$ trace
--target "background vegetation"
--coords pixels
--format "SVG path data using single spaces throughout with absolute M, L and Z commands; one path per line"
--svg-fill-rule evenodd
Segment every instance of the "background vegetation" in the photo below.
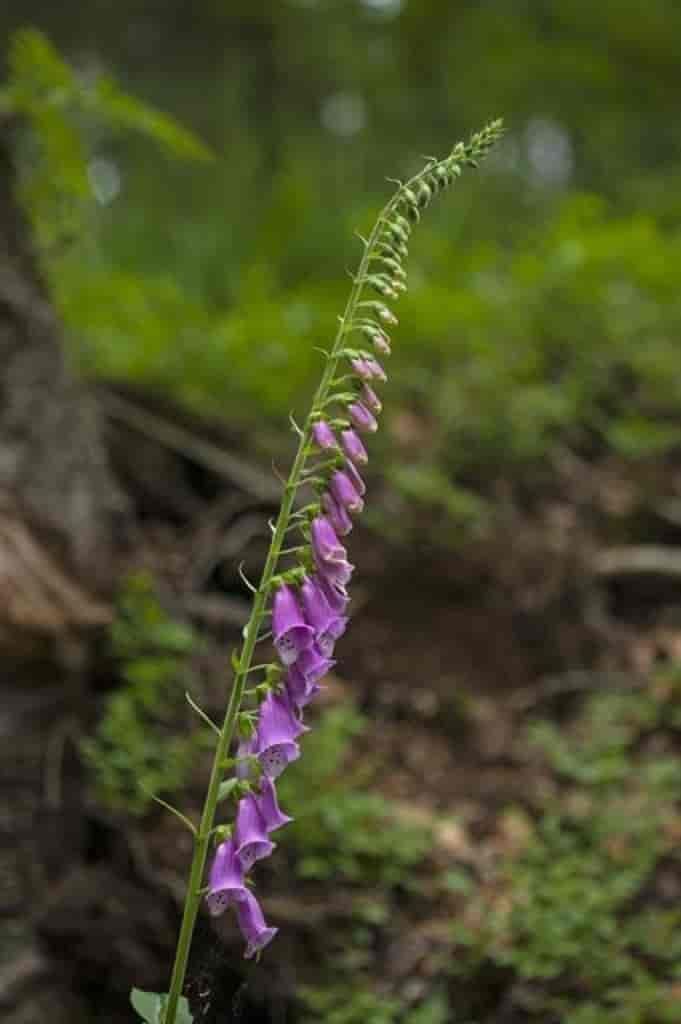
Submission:
M 70 332 L 73 355 L 87 372 L 131 379 L 167 391 L 198 409 L 257 424 L 260 438 L 292 408 L 303 408 L 319 366 L 314 347 L 328 339 L 357 250 L 352 233 L 365 227 L 385 192 L 384 174 L 407 174 L 423 153 L 446 151 L 452 141 L 501 111 L 509 124 L 509 137 L 482 174 L 461 181 L 456 198 L 422 226 L 411 257 L 411 289 L 402 309 L 383 465 L 407 499 L 437 503 L 448 518 L 476 520 L 481 508 L 455 492 L 469 484 L 478 491 L 499 468 L 536 463 L 562 442 L 582 451 L 608 448 L 634 457 L 678 443 L 675 335 L 679 316 L 679 142 L 675 122 L 680 11 L 671 0 L 655 0 L 641 17 L 639 4 L 570 2 L 406 3 L 396 0 L 284 0 L 268 4 L 183 4 L 145 5 L 32 7 L 33 18 L 74 61 L 83 84 L 113 73 L 125 88 L 189 124 L 215 158 L 175 131 L 155 135 L 181 159 L 168 160 L 126 128 L 157 129 L 132 106 L 90 103 L 72 113 L 83 141 L 86 166 L 77 183 L 70 138 L 51 134 L 45 149 L 50 182 L 77 196 L 81 223 L 75 228 L 72 209 L 44 210 L 46 179 L 33 180 L 30 195 L 47 245 L 55 293 Z M 4 28 L 25 22 L 29 12 L 7 5 Z

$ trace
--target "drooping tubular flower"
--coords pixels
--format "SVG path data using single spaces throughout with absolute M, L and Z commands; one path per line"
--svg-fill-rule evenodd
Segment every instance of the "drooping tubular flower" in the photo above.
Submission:
M 306 676 L 301 670 L 297 664 L 289 668 L 285 678 L 286 689 L 290 700 L 297 710 L 298 714 L 302 715 L 303 709 L 314 700 L 321 690 L 319 684 Z
M 307 729 L 297 717 L 285 692 L 277 694 L 270 692 L 260 706 L 260 716 L 253 746 L 253 751 L 256 755 L 264 773 L 271 778 L 277 778 L 288 764 L 300 756 L 300 750 L 297 740 Z M 310 656 L 315 657 L 311 651 Z
M 275 784 L 269 776 L 263 775 L 260 782 L 260 793 L 256 800 L 257 806 L 264 823 L 266 833 L 271 833 L 294 820 L 289 816 L 281 811 L 278 804 Z
M 292 588 L 285 584 L 277 589 L 274 599 L 272 617 L 272 628 L 274 644 L 284 665 L 290 665 L 294 663 L 302 651 L 310 647 L 314 638 L 314 631 L 305 621 Z
M 328 673 L 335 663 L 332 659 L 323 655 L 315 644 L 310 650 L 305 652 L 299 663 L 295 666 L 304 676 L 309 682 L 316 683 Z
M 206 899 L 209 912 L 213 917 L 220 914 L 229 906 L 246 898 L 247 891 L 244 882 L 244 868 L 236 853 L 236 846 L 233 838 L 229 838 L 217 847 L 210 873 L 208 891 Z
M 246 957 L 256 956 L 272 939 L 278 930 L 266 924 L 259 904 L 243 877 L 275 848 L 269 835 L 292 820 L 279 807 L 274 780 L 301 754 L 299 741 L 309 727 L 302 721 L 332 665 L 335 644 L 347 626 L 348 588 L 353 569 L 342 541 L 353 530 L 353 517 L 362 511 L 367 488 L 360 472 L 369 459 L 361 436 L 376 433 L 383 404 L 371 385 L 387 381 L 387 374 L 376 357 L 355 344 L 350 336 L 362 335 L 381 359 L 392 352 L 386 325 L 397 325 L 397 317 L 386 304 L 406 290 L 404 263 L 412 228 L 434 196 L 454 182 L 465 164 L 475 165 L 501 133 L 500 123 L 493 124 L 440 161 L 432 161 L 388 202 L 366 242 L 361 265 L 305 427 L 294 426 L 301 439 L 276 526 L 272 524 L 273 540 L 240 655 L 236 660 L 235 713 L 227 715 L 225 728 L 220 734 L 220 757 L 227 762 L 231 732 L 244 695 L 255 695 L 259 707 L 246 713 L 236 754 L 236 821 L 231 835 L 215 851 L 206 898 L 209 912 L 214 915 L 233 905 L 246 943 Z M 252 666 L 255 644 L 268 637 L 262 622 L 271 612 L 271 634 L 280 665 Z M 314 487 L 314 500 L 301 508 L 293 500 L 302 485 Z M 266 668 L 265 681 L 251 689 L 244 688 L 250 671 Z M 298 563 L 282 572 L 278 560 L 282 555 L 295 556 Z M 292 529 L 302 533 L 303 543 L 289 547 L 286 538 Z M 369 288 L 379 295 L 379 300 L 363 298 Z M 213 815 L 218 792 L 212 783 Z M 172 1012 L 165 1024 L 176 1024 Z M 174 977 L 176 1003 L 180 991 Z
M 240 929 L 247 943 L 245 954 L 245 958 L 249 959 L 261 951 L 274 938 L 279 928 L 267 926 L 260 906 L 256 898 L 251 892 L 247 890 L 245 899 L 237 903 L 237 918 Z
M 344 633 L 347 623 L 347 618 L 332 609 L 327 597 L 318 579 L 313 576 L 305 579 L 301 587 L 301 601 L 306 619 L 315 630 L 315 642 L 323 656 L 330 657 L 336 640 Z
M 252 793 L 248 793 L 240 800 L 238 805 L 234 835 L 235 856 L 243 871 L 248 871 L 256 861 L 270 855 L 274 848 L 274 844 L 268 839 L 266 828 L 255 797 Z
M 347 608 L 349 600 L 349 596 L 345 586 L 338 581 L 320 576 L 318 580 L 320 586 L 331 608 L 339 614 L 343 614 Z

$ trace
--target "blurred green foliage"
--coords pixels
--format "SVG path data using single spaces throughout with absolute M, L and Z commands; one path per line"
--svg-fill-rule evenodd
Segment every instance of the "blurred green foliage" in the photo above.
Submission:
M 408 173 L 421 152 L 440 152 L 492 115 L 503 114 L 511 130 L 482 173 L 466 177 L 417 231 L 410 255 L 410 291 L 401 308 L 387 412 L 377 455 L 401 504 L 384 519 L 407 528 L 413 505 L 437 506 L 444 521 L 465 532 L 483 528 L 491 516 L 486 483 L 496 472 L 533 472 L 557 444 L 637 458 L 679 446 L 675 347 L 679 321 L 679 140 L 675 128 L 681 10 L 670 0 L 650 0 L 643 20 L 635 3 L 546 2 L 469 4 L 319 0 L 282 0 L 254 6 L 240 1 L 226 5 L 196 4 L 191 22 L 182 18 L 179 2 L 143 12 L 128 2 L 113 10 L 35 4 L 36 22 L 54 33 L 74 59 L 75 73 L 30 32 L 14 41 L 8 95 L 22 97 L 44 159 L 29 196 L 42 235 L 54 237 L 60 218 L 42 194 L 73 171 L 73 201 L 90 207 L 70 246 L 50 253 L 49 276 L 72 338 L 72 352 L 86 371 L 136 380 L 173 394 L 197 409 L 260 425 L 255 439 L 277 444 L 273 425 L 305 407 L 321 364 L 314 347 L 328 344 L 358 250 L 352 232 L 366 229 L 386 192 L 381 176 Z M 221 158 L 213 163 L 167 163 L 121 128 L 134 127 L 177 155 L 202 156 L 206 151 L 189 133 L 113 86 L 112 71 L 126 75 L 128 87 L 169 108 L 204 137 Z M 405 429 L 404 412 L 415 418 L 418 430 Z M 4 17 L 8 29 L 18 21 L 10 6 Z M 68 127 L 54 126 L 69 105 Z M 68 86 L 54 103 L 55 82 Z
M 399 819 L 391 802 L 378 794 L 366 792 L 373 768 L 366 758 L 354 764 L 352 760 L 352 742 L 366 729 L 366 722 L 350 704 L 327 710 L 304 742 L 304 755 L 280 780 L 278 788 L 283 805 L 295 809 L 295 821 L 282 833 L 281 846 L 293 852 L 296 873 L 302 878 L 354 883 L 371 888 L 378 899 L 384 891 L 396 886 L 409 886 L 414 869 L 424 861 L 432 844 L 432 838 L 426 828 L 408 825 Z
M 360 987 L 332 986 L 328 988 L 308 988 L 301 993 L 306 1012 L 302 1019 L 305 1024 L 317 1024 L 322 1021 L 326 1024 L 446 1024 L 449 1019 L 449 1009 L 445 997 L 437 992 L 425 1000 L 416 1009 L 406 1010 L 400 1000 L 379 995 Z
M 97 190 L 96 180 L 92 178 L 91 148 L 105 131 L 111 137 L 118 133 L 139 132 L 162 146 L 167 153 L 179 157 L 205 160 L 211 157 L 209 149 L 172 118 L 150 107 L 122 91 L 111 77 L 103 73 L 78 73 L 67 63 L 43 34 L 32 28 L 16 31 L 11 40 L 8 55 L 9 82 L 0 91 L 0 114 L 23 118 L 31 130 L 22 136 L 23 149 L 18 156 L 22 172 L 22 198 L 30 213 L 37 239 L 48 251 L 59 244 L 77 241 L 88 228 L 88 212 Z
M 677 835 L 680 820 L 681 765 L 673 749 L 679 726 L 678 703 L 681 675 L 661 676 L 649 691 L 598 694 L 589 698 L 569 730 L 541 720 L 530 729 L 529 743 L 539 751 L 559 786 L 521 849 L 500 862 L 495 884 L 471 891 L 469 909 L 475 907 L 483 925 L 477 931 L 459 924 L 454 933 L 466 952 L 456 967 L 460 978 L 488 969 L 491 964 L 511 970 L 519 983 L 527 986 L 527 1020 L 545 1020 L 549 1010 L 568 1024 L 663 1024 L 678 1020 L 678 986 L 681 981 L 681 911 L 665 897 L 658 878 L 679 862 Z
M 116 617 L 111 628 L 112 651 L 119 668 L 121 685 L 107 698 L 95 731 L 81 740 L 81 753 L 99 803 L 110 810 L 143 816 L 150 808 L 155 795 L 174 794 L 187 783 L 195 766 L 197 754 L 210 744 L 212 737 L 208 730 L 186 721 L 184 695 L 191 682 L 189 658 L 197 648 L 198 640 L 191 628 L 169 616 L 158 601 L 152 580 L 146 574 L 135 574 L 127 580 L 120 594 Z

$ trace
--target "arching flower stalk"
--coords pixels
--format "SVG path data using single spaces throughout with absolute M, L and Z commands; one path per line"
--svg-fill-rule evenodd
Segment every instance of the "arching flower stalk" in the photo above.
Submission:
M 363 438 L 377 431 L 382 404 L 372 387 L 388 378 L 376 355 L 386 359 L 393 347 L 388 332 L 398 321 L 388 304 L 406 290 L 405 260 L 412 228 L 432 199 L 455 181 L 464 166 L 475 166 L 503 132 L 498 120 L 456 147 L 444 160 L 429 160 L 419 173 L 399 187 L 383 209 L 364 245 L 360 265 L 305 424 L 296 428 L 300 441 L 285 488 L 269 551 L 239 654 L 234 659 L 234 682 L 222 728 L 217 731 L 216 751 L 200 823 L 194 832 L 195 846 L 169 994 L 165 1005 L 164 1024 L 175 1024 L 196 916 L 203 895 L 211 915 L 233 907 L 246 942 L 246 957 L 257 955 L 278 931 L 267 925 L 247 877 L 258 860 L 270 855 L 275 847 L 268 835 L 291 820 L 278 806 L 274 781 L 300 753 L 305 709 L 320 690 L 320 681 L 332 664 L 333 647 L 347 626 L 348 585 L 354 571 L 340 538 L 348 535 L 364 506 L 366 487 L 358 469 L 369 459 Z M 257 668 L 265 677 L 247 692 L 256 644 L 264 637 L 265 628 L 270 628 L 278 663 Z M 233 826 L 215 827 L 216 806 L 227 789 L 236 803 Z M 312 501 L 294 513 L 295 496 L 302 487 L 313 489 Z M 217 839 L 207 890 L 202 888 L 209 847 Z M 302 535 L 301 545 L 284 549 L 284 539 L 294 527 Z M 281 559 L 296 554 L 295 565 L 282 568 Z M 239 741 L 234 759 L 228 756 L 235 737 Z M 364 297 L 372 290 L 380 299 Z

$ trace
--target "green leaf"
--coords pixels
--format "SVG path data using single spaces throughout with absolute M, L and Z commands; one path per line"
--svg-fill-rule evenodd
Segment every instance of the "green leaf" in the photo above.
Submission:
M 161 994 L 136 989 L 132 989 L 130 997 L 130 1001 L 133 1007 L 144 1021 L 148 1024 L 161 1024 L 161 1012 L 163 1007 Z
M 172 155 L 182 158 L 206 161 L 212 160 L 214 156 L 210 149 L 191 132 L 183 127 L 173 118 L 155 109 L 120 90 L 113 80 L 105 76 L 101 76 L 96 83 L 92 99 L 95 110 L 106 119 L 116 122 L 124 128 L 137 130 L 162 146 Z
M 180 997 L 177 1009 L 175 1024 L 193 1024 L 193 1018 L 189 1009 L 189 1005 L 187 999 L 184 997 Z
M 133 1007 L 144 1021 L 148 1024 L 163 1024 L 163 1012 L 167 998 L 167 994 L 149 992 L 137 989 L 133 989 L 130 996 L 130 1000 Z M 190 1011 L 188 1002 L 185 997 L 180 997 L 175 1018 L 175 1024 L 193 1024 L 193 1018 Z

